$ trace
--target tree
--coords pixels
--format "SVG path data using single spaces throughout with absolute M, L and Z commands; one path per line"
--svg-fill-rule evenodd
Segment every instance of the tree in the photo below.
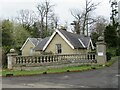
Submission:
M 88 24 L 91 24 L 96 21 L 94 19 L 90 17 L 90 13 L 91 13 L 97 8 L 95 7 L 99 5 L 98 4 L 92 3 L 92 0 L 90 1 L 86 0 L 85 10 L 84 12 L 83 23 L 83 27 L 82 29 L 83 33 L 84 36 L 85 32 L 85 27 L 87 27 L 87 37 L 88 35 Z
M 46 9 L 45 7 L 46 17 L 46 32 L 48 28 L 48 17 L 49 13 L 53 12 L 52 11 L 52 7 L 55 5 L 51 5 L 50 2 L 49 2 L 46 0 L 45 5 Z
M 75 18 L 75 22 L 74 20 L 72 24 L 71 22 L 71 25 L 74 25 L 74 31 L 72 31 L 78 33 L 76 34 L 81 34 L 81 29 L 82 25 L 81 27 L 82 22 L 81 22 L 83 17 L 83 13 L 77 10 L 73 10 L 73 12 L 71 9 L 71 15 Z
M 120 55 L 120 32 L 118 20 L 116 19 L 118 19 L 117 15 L 118 17 L 118 12 L 117 7 L 118 9 L 118 4 L 116 0 L 115 0 L 111 2 L 110 0 L 111 6 L 112 11 L 111 9 L 111 15 L 110 20 L 112 21 L 111 26 L 115 28 L 113 29 L 116 31 L 113 31 L 118 33 L 117 34 L 117 39 L 115 45 L 117 43 L 116 49 L 117 47 L 116 51 L 116 55 Z M 113 33 L 113 34 L 114 34 L 115 33 Z M 114 40 L 114 42 L 115 42 L 115 41 Z
M 108 47 L 116 47 L 117 45 L 117 38 L 116 27 L 111 25 L 108 25 L 106 28 L 104 33 L 105 41 L 106 42 Z
M 107 24 L 108 26 L 108 22 L 103 16 L 99 16 L 96 18 L 96 22 L 95 23 L 91 25 L 90 29 L 91 33 L 91 38 L 93 42 L 94 46 L 96 46 L 96 42 L 97 42 L 99 36 L 103 36 L 104 35 L 104 31 L 105 31 Z
M 59 23 L 59 19 L 57 15 L 54 13 L 52 13 L 49 18 L 50 22 L 50 26 L 52 30 L 54 30 L 58 28 L 59 24 L 57 23 Z
M 31 27 L 34 23 L 35 22 L 37 21 L 37 17 L 34 11 L 26 9 L 24 10 L 20 10 L 18 14 L 18 17 L 16 17 L 17 21 L 22 25 L 23 25 L 24 28 L 29 31 L 31 30 Z
M 41 28 L 40 28 L 42 35 L 41 33 L 42 36 L 41 37 L 43 38 L 47 36 L 48 32 L 48 17 L 50 14 L 51 12 L 52 14 L 52 7 L 55 5 L 51 5 L 49 1 L 46 0 L 45 2 L 41 2 L 41 3 L 37 5 L 37 8 L 39 12 L 40 20 L 41 24 L 40 22 L 41 26 Z M 44 18 L 45 20 L 45 25 L 44 24 Z M 44 25 L 45 27 L 44 29 Z
M 12 46 L 13 44 L 13 42 L 12 38 L 13 40 L 11 32 L 12 34 L 13 31 L 13 23 L 8 20 L 3 20 L 2 23 L 2 29 L 1 27 L 2 31 L 2 45 L 6 50 L 5 49 L 6 53 L 7 53 Z
M 0 31 L 2 31 L 2 60 L 3 68 L 7 63 L 7 54 L 10 50 L 12 48 L 17 49 L 15 50 L 19 51 L 23 43 L 27 38 L 29 36 L 30 36 L 29 32 L 28 34 L 26 29 L 25 31 L 25 29 L 22 25 L 18 24 L 16 24 L 16 23 L 9 20 L 9 19 L 7 20 L 2 20 L 0 26 Z
M 74 13 L 72 11 L 72 16 L 74 16 L 76 20 L 74 20 L 78 23 L 75 25 L 81 26 L 81 31 L 79 28 L 80 31 L 78 32 L 82 32 L 83 35 L 85 35 L 85 29 L 87 33 L 87 37 L 89 32 L 88 29 L 88 25 L 89 25 L 95 22 L 94 18 L 92 18 L 90 14 L 95 10 L 98 4 L 92 3 L 92 0 L 90 1 L 86 0 L 85 7 L 83 11 L 82 12 Z M 81 24 L 80 22 L 81 20 Z M 78 30 L 77 29 L 77 31 L 78 31 Z
M 112 1 L 111 4 L 112 11 L 110 19 L 112 20 L 112 24 L 113 26 L 118 22 L 115 20 L 118 13 L 117 9 L 118 5 L 117 1 Z
M 72 31 L 78 34 L 80 34 L 81 31 L 80 26 L 80 22 L 78 21 L 72 21 L 74 22 L 70 24 L 73 25 L 74 25 L 74 30 Z
M 22 25 L 15 23 L 14 26 L 13 33 L 12 33 L 14 44 L 13 45 L 14 49 L 16 49 L 19 53 L 20 51 L 20 49 L 25 41 L 28 37 L 31 37 L 30 33 L 26 30 L 25 29 Z
M 108 20 L 106 19 L 102 16 L 98 16 L 96 19 L 96 22 L 95 23 L 91 25 L 90 30 L 91 32 L 95 32 L 100 36 L 104 34 L 104 31 L 106 27 L 108 24 Z
M 13 33 L 13 24 L 14 23 L 10 22 L 9 18 L 8 20 L 3 20 L 1 26 L 0 25 L 0 29 L 2 32 L 2 66 L 3 68 L 6 64 L 7 66 L 7 55 L 6 55 L 9 51 L 12 47 L 13 48 L 12 44 L 13 46 L 13 38 L 11 33 Z
M 41 25 L 40 22 L 35 22 L 32 27 L 32 31 L 31 34 L 32 32 L 32 37 L 36 38 L 40 38 L 42 36 L 41 33 L 42 35 L 40 28 Z
M 99 34 L 96 32 L 92 32 L 91 34 L 91 38 L 94 46 L 96 46 L 96 42 L 98 41 Z

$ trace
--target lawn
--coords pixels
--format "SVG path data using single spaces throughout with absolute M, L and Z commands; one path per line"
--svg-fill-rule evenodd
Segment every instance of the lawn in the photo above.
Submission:
M 17 76 L 30 75 L 42 74 L 51 73 L 59 73 L 73 71 L 79 71 L 90 70 L 91 68 L 91 66 L 86 65 L 82 65 L 80 66 L 75 66 L 60 68 L 51 69 L 43 70 L 36 70 L 28 71 L 22 70 L 24 71 L 16 70 L 7 70 L 7 69 L 2 71 L 2 76 L 6 76 L 6 74 L 14 74 L 12 75 Z
M 103 67 L 107 66 L 111 66 L 117 59 L 116 58 L 118 57 L 113 57 L 112 59 L 107 62 L 105 66 L 99 65 L 87 65 L 75 66 L 71 66 L 62 68 L 58 68 L 43 70 L 36 70 L 28 71 L 22 70 L 24 71 L 16 70 L 9 70 L 5 69 L 1 71 L 0 70 L 0 74 L 2 74 L 2 76 L 12 75 L 17 76 L 32 75 L 44 74 L 51 73 L 58 73 L 69 72 L 73 72 L 80 71 L 78 72 L 83 71 L 90 70 L 103 68 Z

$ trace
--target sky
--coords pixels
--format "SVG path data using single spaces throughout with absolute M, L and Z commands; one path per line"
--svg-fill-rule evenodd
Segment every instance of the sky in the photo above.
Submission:
M 44 1 L 42 0 L 0 0 L 0 19 L 4 19 L 13 18 L 17 16 L 18 12 L 22 9 L 27 9 L 37 11 L 37 8 L 36 7 L 39 2 Z M 74 19 L 70 12 L 71 9 L 78 9 L 82 10 L 83 9 L 85 4 L 85 0 L 49 0 L 52 2 L 50 3 L 55 5 L 54 10 L 56 14 L 59 18 L 60 19 L 60 23 L 63 24 L 66 22 L 71 23 Z M 92 0 L 92 2 L 96 3 L 100 3 L 99 2 L 101 3 L 97 6 L 97 8 L 93 14 L 93 16 L 96 16 L 101 15 L 108 19 L 109 19 L 111 10 L 109 1 L 111 0 Z

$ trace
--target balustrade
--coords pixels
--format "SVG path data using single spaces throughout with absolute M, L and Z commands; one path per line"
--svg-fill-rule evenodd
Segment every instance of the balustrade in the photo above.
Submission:
M 48 55 L 34 56 L 36 57 L 32 56 L 16 56 L 16 60 L 15 64 L 41 64 L 45 63 L 60 62 L 64 62 L 65 60 L 65 62 L 69 61 L 67 62 L 72 61 L 70 62 L 78 61 L 83 63 L 92 62 L 90 63 L 95 63 L 96 59 L 96 55 L 94 54 L 66 54 L 62 55 Z

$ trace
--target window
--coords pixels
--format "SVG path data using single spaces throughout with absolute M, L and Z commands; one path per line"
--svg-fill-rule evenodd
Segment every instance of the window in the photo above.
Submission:
M 33 53 L 33 48 L 31 46 L 30 51 L 30 57 Z
M 62 53 L 61 44 L 56 44 L 56 53 L 58 54 Z

